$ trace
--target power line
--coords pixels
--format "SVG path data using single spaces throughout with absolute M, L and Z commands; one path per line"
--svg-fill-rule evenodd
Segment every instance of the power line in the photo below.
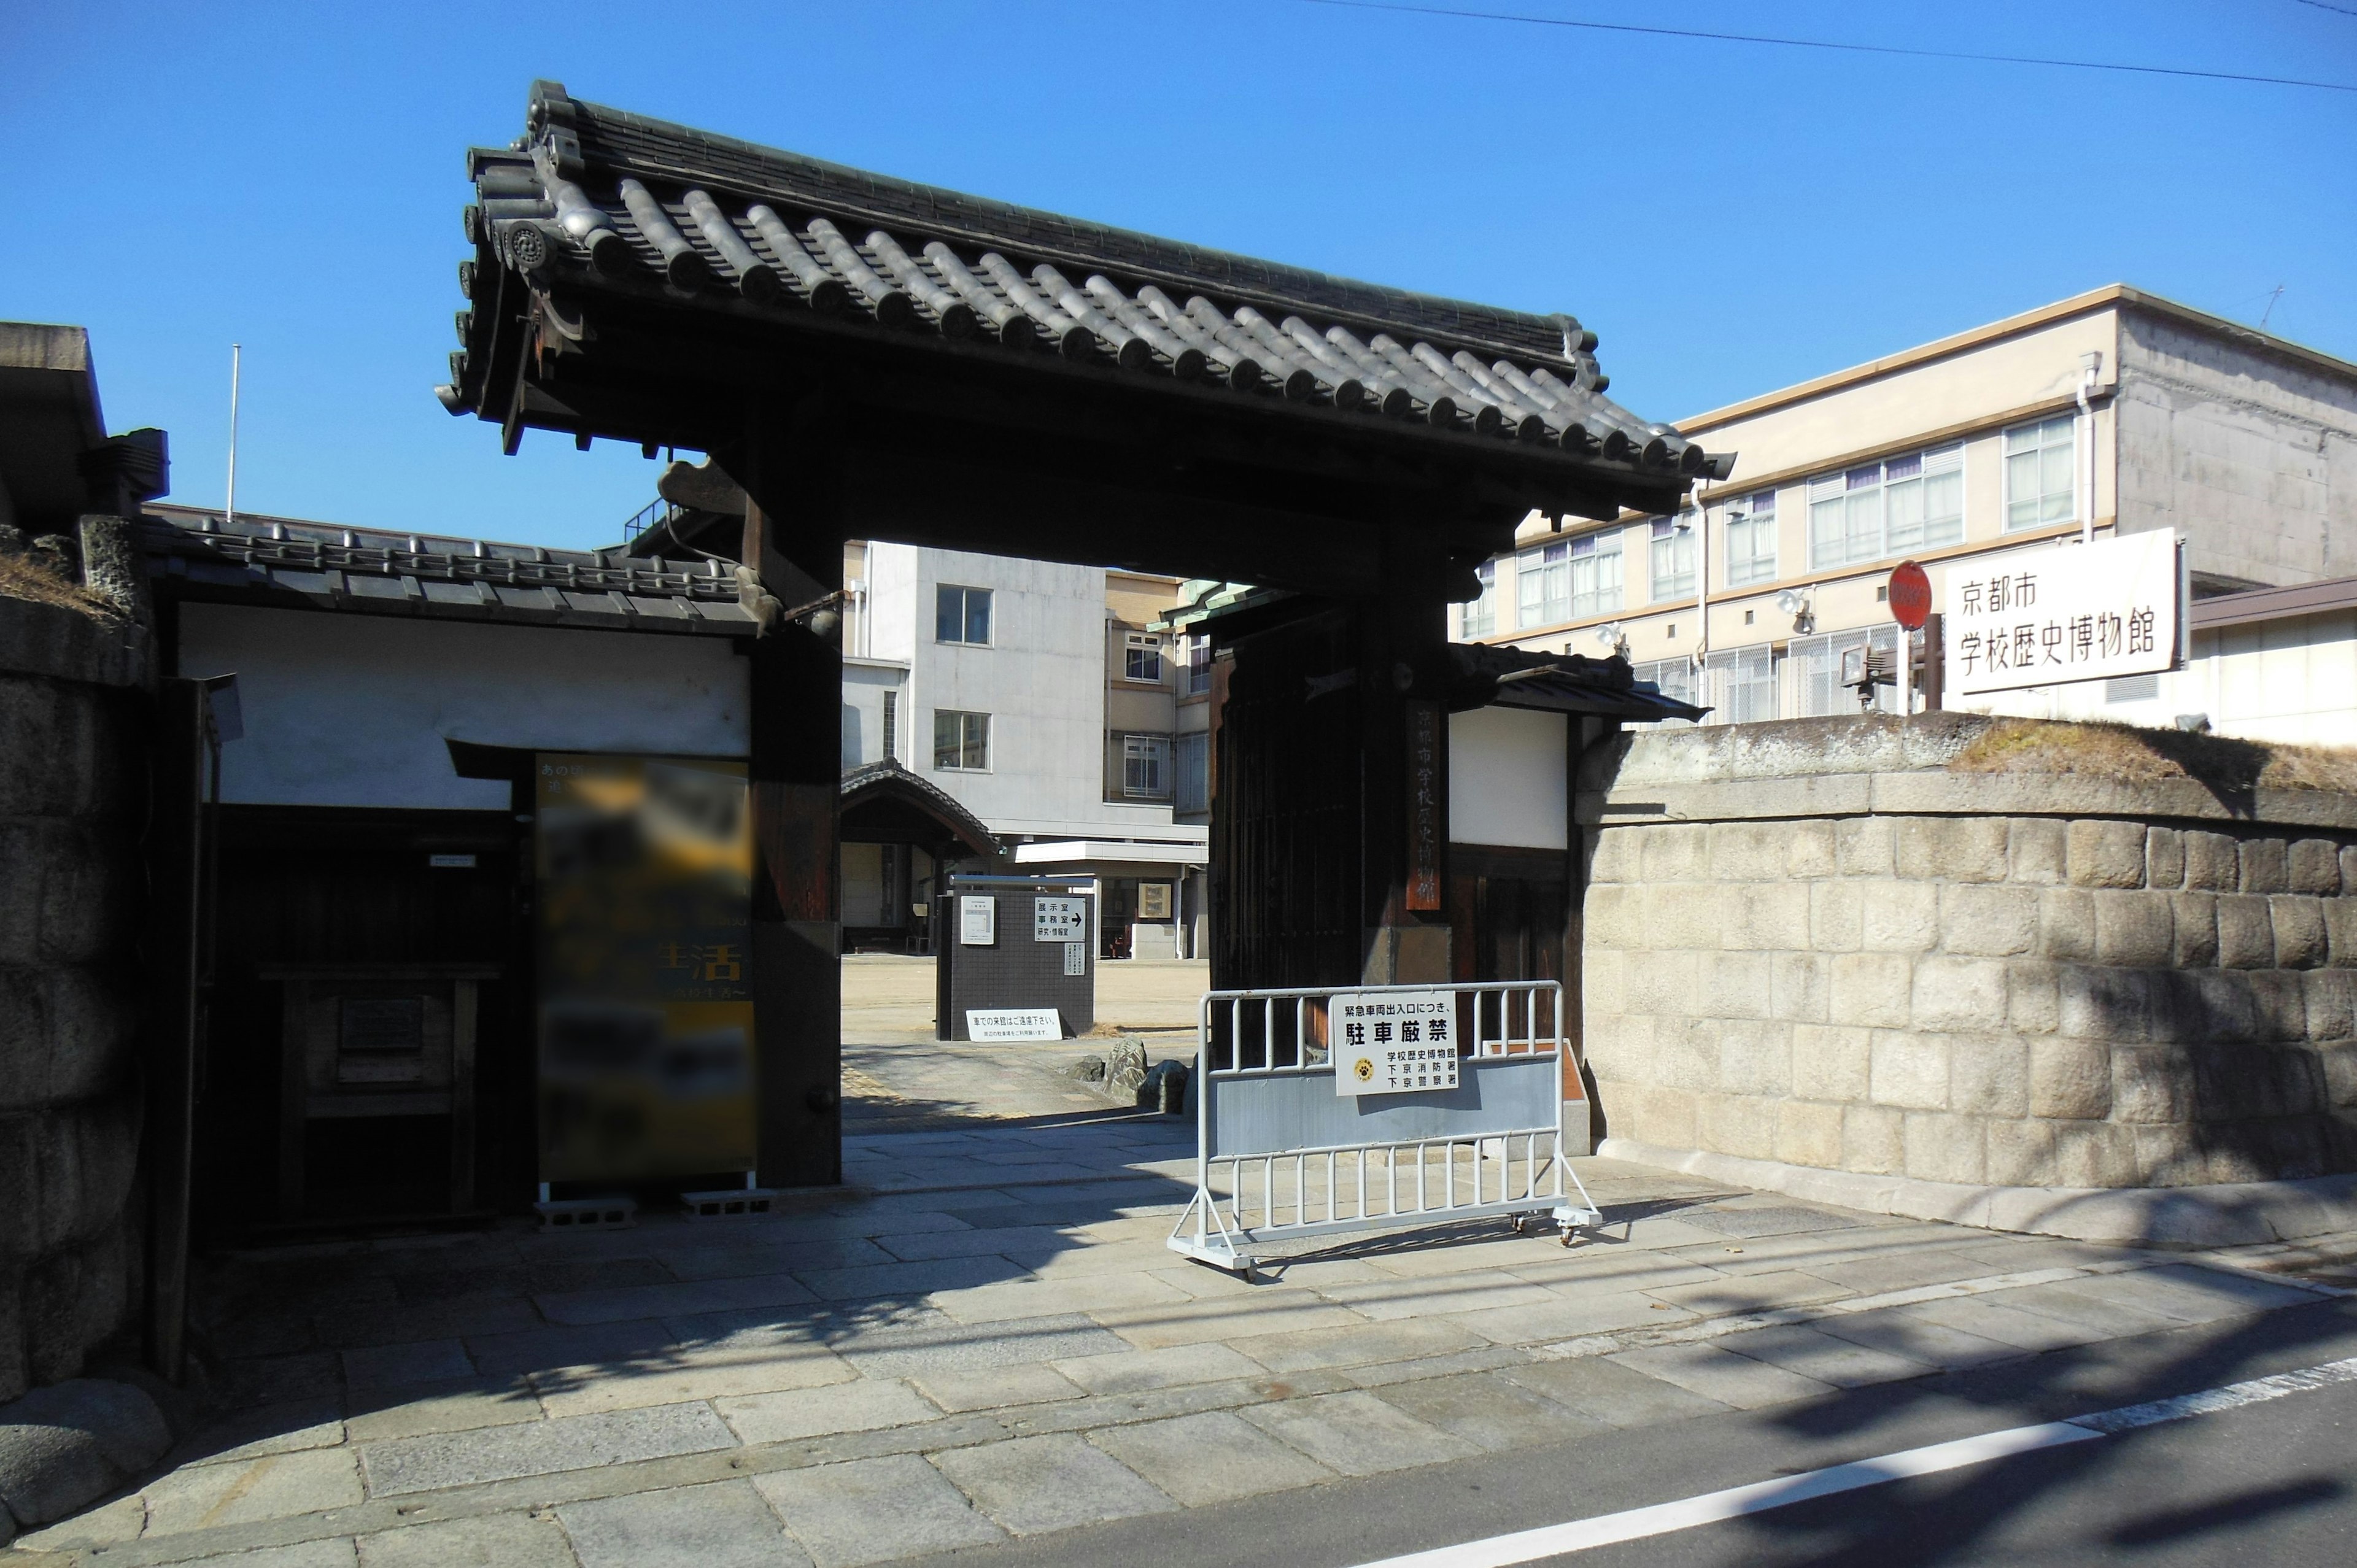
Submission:
M 2329 3 L 2329 0 L 2298 0 L 2299 3 L 2357 18 L 2357 9 Z
M 2357 84 L 2124 63 L 1962 52 L 1580 20 L 1396 3 L 1386 0 L 1305 0 L 1308 3 L 1336 7 L 1608 32 L 1901 57 L 2050 67 L 2306 88 L 2357 93 Z

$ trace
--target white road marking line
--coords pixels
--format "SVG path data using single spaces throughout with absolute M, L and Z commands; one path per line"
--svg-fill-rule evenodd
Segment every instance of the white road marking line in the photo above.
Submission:
M 2357 1380 L 2357 1357 L 2210 1390 L 2048 1423 L 2004 1430 L 1624 1511 L 1362 1563 L 1358 1568 L 1502 1568 L 1606 1545 L 1682 1530 L 1898 1480 L 1934 1474 L 2047 1448 L 2094 1440 L 2121 1432 L 2219 1412 Z

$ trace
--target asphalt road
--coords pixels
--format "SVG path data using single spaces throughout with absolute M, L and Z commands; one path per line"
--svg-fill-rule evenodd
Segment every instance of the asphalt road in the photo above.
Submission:
M 2342 1300 L 2053 1353 L 1979 1370 L 1890 1384 L 1757 1412 L 1732 1412 L 1164 1516 L 1127 1520 L 925 1561 L 970 1568 L 1093 1568 L 1114 1563 L 1184 1568 L 1265 1563 L 1286 1568 L 1355 1568 L 1394 1557 L 1663 1503 L 1932 1444 L 2177 1396 L 2357 1356 L 2357 1300 Z M 1821 1563 L 1887 1568 L 1932 1563 L 2331 1565 L 2357 1563 L 2357 1381 L 2278 1399 L 1542 1561 L 1593 1568 L 1697 1568 Z

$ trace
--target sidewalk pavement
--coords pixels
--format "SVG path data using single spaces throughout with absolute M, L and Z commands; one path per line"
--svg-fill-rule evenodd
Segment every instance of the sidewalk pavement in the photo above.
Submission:
M 1255 1285 L 1178 1258 L 1162 1245 L 1192 1184 L 1191 1123 L 1077 1108 L 1073 1115 L 965 1116 L 948 1131 L 857 1130 L 845 1140 L 850 1188 L 810 1195 L 770 1219 L 695 1221 L 654 1215 L 631 1230 L 540 1236 L 530 1230 L 255 1251 L 210 1263 L 197 1305 L 220 1416 L 136 1489 L 15 1543 L 27 1562 L 305 1568 L 497 1563 L 505 1568 L 717 1568 L 881 1562 L 1549 1443 L 1796 1401 L 2193 1325 L 2220 1326 L 2337 1291 L 2236 1265 L 2319 1266 L 2330 1248 L 2194 1255 L 2136 1251 L 1855 1214 L 1608 1159 L 1577 1162 L 1610 1223 L 1572 1248 L 1491 1221 L 1364 1237 L 1265 1264 Z M 974 1047 L 959 1071 L 1048 1074 Z

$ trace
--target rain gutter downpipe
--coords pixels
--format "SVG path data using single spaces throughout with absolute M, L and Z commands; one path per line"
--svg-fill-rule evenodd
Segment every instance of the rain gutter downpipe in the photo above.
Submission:
M 2083 372 L 2076 392 L 2077 405 L 2083 419 L 2085 435 L 2084 480 L 2084 497 L 2081 520 L 2081 543 L 2093 543 L 2097 467 L 2095 446 L 2096 436 L 2090 394 L 2096 386 L 2103 360 L 2102 351 L 2084 352 L 2081 358 Z

